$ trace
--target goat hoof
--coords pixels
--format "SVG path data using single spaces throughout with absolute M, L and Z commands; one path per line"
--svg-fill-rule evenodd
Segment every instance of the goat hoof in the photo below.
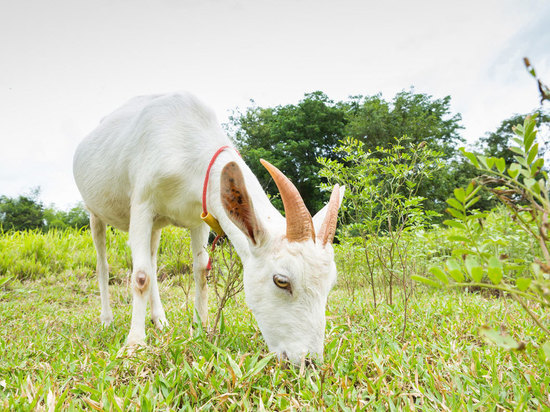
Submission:
M 104 315 L 102 314 L 100 317 L 101 324 L 103 327 L 107 327 L 111 324 L 113 320 L 113 316 L 111 312 L 110 314 Z
M 162 330 L 166 327 L 169 326 L 169 323 L 164 315 L 155 319 L 152 319 L 152 321 L 156 327 L 160 330 Z
M 127 339 L 125 346 L 129 348 L 133 347 L 137 348 L 141 346 L 146 346 L 145 341 L 145 334 L 143 333 L 139 333 L 135 334 L 131 332 L 128 336 Z
M 138 350 L 145 347 L 145 343 L 144 341 L 138 342 L 139 341 L 136 341 L 132 342 L 128 342 L 123 346 L 119 349 L 117 356 L 127 357 L 128 356 L 134 356 Z

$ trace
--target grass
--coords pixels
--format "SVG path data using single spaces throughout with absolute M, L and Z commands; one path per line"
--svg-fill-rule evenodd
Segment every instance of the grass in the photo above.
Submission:
M 151 325 L 147 327 L 148 346 L 132 354 L 127 353 L 124 344 L 131 317 L 130 293 L 124 282 L 126 256 L 124 240 L 113 240 L 111 246 L 120 249 L 111 260 L 115 273 L 110 295 L 116 320 L 106 329 L 99 324 L 99 294 L 91 263 L 72 266 L 72 261 L 82 261 L 92 250 L 86 239 L 73 242 L 78 247 L 86 245 L 77 255 L 68 242 L 62 271 L 49 270 L 46 264 L 43 273 L 17 277 L 0 291 L 0 408 L 7 410 L 237 410 L 247 409 L 304 410 L 550 410 L 550 367 L 537 346 L 543 341 L 540 332 L 514 301 L 455 291 L 419 289 L 411 301 L 405 334 L 402 339 L 403 310 L 399 303 L 392 306 L 382 304 L 374 311 L 367 291 L 356 291 L 353 303 L 343 288 L 333 290 L 329 300 L 324 362 L 312 368 L 288 367 L 269 354 L 253 317 L 246 307 L 242 293 L 227 303 L 215 346 L 199 325 L 193 325 L 192 302 L 186 283 L 179 276 L 169 276 L 170 270 L 185 269 L 186 261 L 177 261 L 176 255 L 183 252 L 187 241 L 177 232 L 169 232 L 160 261 L 165 279 L 161 284 L 161 293 L 170 323 L 169 329 L 159 332 Z M 502 322 L 512 336 L 527 343 L 522 352 L 508 352 L 479 338 L 478 328 L 485 323 L 497 328 Z M 211 321 L 216 312 L 211 306 Z

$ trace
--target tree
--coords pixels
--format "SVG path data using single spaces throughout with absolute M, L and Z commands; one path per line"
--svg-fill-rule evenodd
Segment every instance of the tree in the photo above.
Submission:
M 16 198 L 12 198 L 5 196 L 0 196 L 0 230 L 7 231 L 43 230 L 75 228 L 78 229 L 88 228 L 89 224 L 89 216 L 82 203 L 79 203 L 67 211 L 59 210 L 53 205 L 45 209 L 39 198 L 40 192 L 40 188 L 38 187 L 31 190 L 30 194 L 25 195 L 21 195 Z
M 527 114 L 516 114 L 507 119 L 503 120 L 498 128 L 493 132 L 486 133 L 476 144 L 476 148 L 486 156 L 490 156 L 499 158 L 503 158 L 506 164 L 511 164 L 515 162 L 514 156 L 517 156 L 510 148 L 513 144 L 513 138 L 518 136 L 512 131 L 515 125 L 523 123 L 523 119 L 527 117 Z M 538 137 L 540 144 L 538 153 L 542 156 L 550 150 L 550 112 L 539 109 L 533 112 L 536 116 L 535 120 L 537 128 L 539 131 Z
M 70 228 L 81 229 L 89 227 L 89 216 L 82 203 L 79 203 L 68 211 L 58 210 L 53 205 L 44 210 L 44 219 L 46 222 L 45 228 L 49 230 L 54 228 L 59 229 L 65 229 Z
M 34 188 L 29 195 L 21 195 L 17 198 L 11 198 L 4 196 L 0 196 L 0 225 L 3 230 L 13 230 L 18 231 L 40 229 L 44 228 L 44 209 L 42 204 L 38 199 L 40 188 Z
M 393 144 L 385 148 L 379 147 L 376 152 L 365 150 L 363 142 L 353 138 L 346 138 L 336 150 L 343 155 L 342 162 L 321 158 L 320 162 L 323 166 L 321 173 L 331 183 L 338 183 L 347 187 L 346 201 L 343 210 L 345 224 L 340 230 L 348 244 L 361 245 L 365 258 L 365 276 L 369 278 L 375 309 L 377 300 L 377 285 L 381 288 L 389 304 L 393 303 L 394 287 L 397 282 L 401 284 L 406 316 L 408 300 L 412 291 L 409 284 L 409 276 L 414 270 L 410 257 L 413 250 L 407 237 L 415 230 L 427 226 L 435 213 L 423 208 L 424 197 L 418 195 L 419 184 L 424 180 L 430 180 L 442 166 L 440 159 L 441 153 L 428 148 L 426 143 L 413 144 L 405 137 L 395 138 Z M 382 277 L 375 278 L 375 273 L 380 273 Z
M 322 92 L 317 92 L 307 94 L 296 106 L 292 104 L 270 108 L 252 107 L 230 118 L 232 125 L 235 129 L 234 139 L 242 155 L 270 195 L 277 196 L 278 192 L 267 171 L 261 166 L 259 159 L 264 158 L 277 167 L 293 182 L 302 196 L 306 205 L 312 213 L 320 209 L 327 199 L 320 192 L 318 188 L 322 182 L 319 176 L 320 166 L 317 161 L 318 157 L 336 159 L 337 155 L 332 151 L 345 135 L 346 115 L 345 110 L 337 105 Z M 274 204 L 281 206 L 278 198 Z
M 432 183 L 422 182 L 418 194 L 426 199 L 425 208 L 442 212 L 445 208 L 445 200 L 452 189 L 458 185 L 457 179 L 463 178 L 463 159 L 455 157 L 457 145 L 463 141 L 459 134 L 461 114 L 452 114 L 450 108 L 450 96 L 435 100 L 432 96 L 406 91 L 400 92 L 390 101 L 384 100 L 381 95 L 352 97 L 346 101 L 333 102 L 323 93 L 319 91 L 308 94 L 296 105 L 279 106 L 272 108 L 253 107 L 230 118 L 234 138 L 243 156 L 271 196 L 276 196 L 277 192 L 266 171 L 260 166 L 259 159 L 264 157 L 284 172 L 297 187 L 310 211 L 315 212 L 326 202 L 326 195 L 317 189 L 323 181 L 319 175 L 320 166 L 316 160 L 321 157 L 333 160 L 340 160 L 340 154 L 334 150 L 346 136 L 362 141 L 366 150 L 376 153 L 378 148 L 390 148 L 397 138 L 405 136 L 412 145 L 427 144 L 428 148 L 442 152 L 442 160 L 448 165 L 437 174 Z
M 424 198 L 425 209 L 442 213 L 446 207 L 445 201 L 448 195 L 456 186 L 473 177 L 473 169 L 466 164 L 463 159 L 456 157 L 457 146 L 464 141 L 458 132 L 463 128 L 460 124 L 461 114 L 452 114 L 450 107 L 450 96 L 435 100 L 432 96 L 411 91 L 401 91 L 390 102 L 383 99 L 381 95 L 353 97 L 351 101 L 343 104 L 348 107 L 349 121 L 346 128 L 346 134 L 363 142 L 366 150 L 376 152 L 378 147 L 390 148 L 395 139 L 406 135 L 411 145 L 419 145 L 424 141 L 428 148 L 442 153 L 441 160 L 447 164 L 434 175 L 431 181 L 426 180 L 419 183 L 418 194 Z
M 450 95 L 440 99 L 433 99 L 430 95 L 415 93 L 411 91 L 402 91 L 395 96 L 391 102 L 385 101 L 380 94 L 372 96 L 357 96 L 344 105 L 348 107 L 350 120 L 346 128 L 346 134 L 364 142 L 366 149 L 374 151 L 378 147 L 389 147 L 396 137 L 408 136 L 412 144 L 419 144 L 425 141 L 430 149 L 443 152 L 443 159 L 450 159 L 455 155 L 458 144 L 464 141 L 458 132 L 464 127 L 460 126 L 461 114 L 452 114 L 450 107 Z

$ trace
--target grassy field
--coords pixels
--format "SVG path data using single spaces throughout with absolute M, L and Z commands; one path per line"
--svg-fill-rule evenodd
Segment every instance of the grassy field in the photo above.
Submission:
M 192 300 L 185 277 L 171 274 L 186 270 L 188 239 L 176 240 L 171 231 L 161 246 L 161 294 L 171 326 L 160 333 L 151 325 L 147 328 L 148 346 L 131 355 L 123 348 L 131 316 L 130 293 L 125 283 L 128 258 L 124 235 L 110 234 L 110 248 L 119 250 L 110 261 L 114 272 L 111 300 L 116 320 L 106 329 L 99 324 L 99 293 L 92 266 L 95 259 L 88 233 L 66 235 L 60 232 L 42 240 L 0 239 L 2 260 L 21 265 L 27 261 L 36 263 L 31 276 L 4 268 L 0 275 L 18 276 L 0 290 L 0 407 L 4 410 L 295 410 L 550 410 L 550 368 L 538 347 L 542 341 L 541 333 L 513 300 L 463 292 L 418 288 L 410 301 L 406 327 L 403 334 L 404 311 L 399 301 L 392 306 L 381 304 L 374 310 L 367 290 L 356 291 L 353 301 L 343 288 L 336 288 L 330 296 L 324 362 L 311 368 L 289 367 L 270 355 L 241 293 L 226 306 L 218 334 L 210 335 L 192 322 Z M 482 340 L 477 330 L 485 323 L 495 327 L 505 323 L 511 336 L 526 343 L 526 349 L 519 352 L 507 352 Z M 37 244 L 28 248 L 36 252 L 25 254 L 24 242 Z M 212 295 L 211 319 L 216 311 Z M 62 242 L 55 249 L 49 242 Z

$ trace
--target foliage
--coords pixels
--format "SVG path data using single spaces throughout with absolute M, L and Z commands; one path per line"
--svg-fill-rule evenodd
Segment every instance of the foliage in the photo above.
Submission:
M 513 129 L 516 124 L 521 124 L 527 115 L 522 115 L 516 114 L 507 119 L 503 120 L 498 128 L 493 132 L 487 133 L 484 137 L 480 138 L 476 145 L 476 149 L 486 156 L 498 158 L 503 158 L 506 164 L 511 164 L 516 160 L 514 159 L 515 153 L 510 148 L 513 144 L 515 136 Z M 539 146 L 539 156 L 543 157 L 545 153 L 550 150 L 550 112 L 546 111 L 542 109 L 538 109 L 533 112 L 534 117 L 538 131 L 542 130 L 546 133 L 538 134 Z
M 0 236 L 0 276 L 6 276 L 20 280 L 38 279 L 50 273 L 57 273 L 68 271 L 84 276 L 90 276 L 94 273 L 96 268 L 95 252 L 90 231 L 72 229 L 62 230 L 53 229 L 44 233 L 39 231 L 7 232 Z M 182 273 L 191 273 L 192 257 L 190 250 L 190 238 L 186 231 L 172 227 L 167 227 L 163 231 L 159 248 L 159 278 L 178 278 Z M 131 257 L 128 245 L 128 234 L 115 230 L 107 230 L 107 237 L 108 256 L 111 280 L 120 283 L 125 280 L 131 267 Z
M 548 235 L 550 207 L 548 173 L 543 169 L 544 159 L 538 156 L 538 145 L 535 141 L 536 137 L 536 121 L 528 115 L 522 125 L 518 125 L 513 129 L 517 136 L 513 140 L 517 145 L 510 148 L 515 154 L 513 163 L 507 164 L 504 158 L 488 157 L 462 151 L 472 164 L 485 174 L 472 183 L 465 189 L 459 188 L 454 191 L 454 197 L 448 199 L 449 213 L 455 218 L 444 223 L 458 230 L 458 234 L 451 235 L 448 239 L 460 242 L 461 246 L 455 248 L 453 252 L 454 257 L 447 259 L 444 270 L 438 267 L 430 268 L 437 281 L 416 276 L 418 280 L 435 285 L 441 284 L 450 286 L 485 287 L 500 290 L 509 294 L 518 301 L 539 327 L 550 337 L 550 332 L 542 317 L 536 314 L 532 307 L 550 309 L 550 243 Z M 508 255 L 500 253 L 492 247 L 491 242 L 480 242 L 481 235 L 484 230 L 483 220 L 487 215 L 472 208 L 480 198 L 478 192 L 483 188 L 492 193 L 506 208 L 511 218 L 509 224 L 518 226 L 534 240 L 532 253 L 520 258 L 512 258 Z M 505 243 L 500 238 L 493 243 Z M 509 346 L 510 342 L 496 342 Z M 520 348 L 522 344 L 516 344 L 515 348 Z M 485 333 L 490 337 L 492 333 Z
M 44 210 L 44 218 L 46 223 L 45 228 L 49 230 L 54 228 L 59 229 L 75 228 L 76 229 L 85 229 L 89 228 L 89 215 L 82 202 L 81 202 L 67 211 L 59 210 L 52 206 L 49 207 Z
M 377 147 L 387 147 L 393 144 L 393 137 L 409 135 L 411 143 L 418 145 L 422 142 L 426 143 L 430 149 L 441 151 L 443 159 L 451 159 L 455 154 L 457 145 L 463 141 L 458 132 L 463 128 L 460 124 L 461 118 L 460 114 L 451 114 L 450 104 L 451 98 L 447 96 L 441 99 L 435 99 L 431 96 L 410 91 L 402 91 L 395 96 L 391 102 L 384 100 L 380 94 L 372 96 L 355 96 L 350 102 L 344 103 L 349 109 L 351 113 L 349 122 L 346 128 L 346 135 L 353 137 L 363 142 L 366 150 L 375 151 Z
M 260 158 L 266 158 L 286 174 L 299 190 L 310 211 L 318 211 L 328 199 L 328 194 L 317 189 L 325 181 L 318 176 L 320 167 L 316 159 L 322 157 L 337 161 L 341 160 L 339 151 L 333 151 L 345 137 L 351 137 L 363 143 L 366 150 L 376 153 L 378 147 L 390 147 L 395 137 L 409 135 L 411 144 L 418 145 L 423 141 L 433 150 L 441 151 L 443 160 L 447 163 L 447 167 L 439 170 L 433 184 L 420 184 L 418 194 L 426 199 L 426 208 L 441 212 L 448 190 L 461 183 L 465 172 L 463 165 L 455 157 L 456 147 L 462 140 L 459 134 L 461 118 L 459 114 L 452 114 L 450 108 L 450 97 L 435 99 L 431 96 L 410 91 L 399 92 L 391 101 L 384 100 L 381 95 L 352 97 L 347 100 L 334 102 L 321 92 L 308 93 L 298 104 L 264 108 L 255 106 L 249 108 L 243 113 L 239 112 L 232 116 L 228 127 L 246 161 L 272 197 L 277 197 L 277 191 L 268 174 L 259 163 Z
M 81 202 L 76 205 L 67 211 L 59 210 L 53 204 L 46 208 L 40 200 L 40 186 L 31 190 L 30 194 L 21 195 L 16 198 L 12 198 L 5 196 L 0 196 L 0 229 L 4 231 L 49 230 L 55 229 L 60 230 L 70 228 L 81 229 L 89 227 L 89 216 L 84 206 Z
M 365 145 L 365 149 L 375 152 L 377 147 L 390 147 L 393 143 L 395 137 L 407 135 L 411 144 L 417 146 L 424 142 L 430 149 L 441 152 L 441 159 L 447 166 L 438 170 L 429 181 L 421 181 L 417 190 L 418 195 L 425 198 L 424 205 L 425 209 L 443 213 L 445 200 L 452 188 L 464 183 L 464 179 L 473 177 L 473 170 L 467 167 L 461 159 L 456 158 L 457 146 L 464 141 L 460 134 L 461 128 L 461 114 L 453 114 L 450 106 L 451 100 L 450 95 L 440 99 L 435 99 L 430 95 L 415 93 L 411 90 L 398 93 L 391 101 L 387 101 L 379 95 L 354 97 L 350 102 L 342 103 L 349 108 L 349 121 L 346 127 L 346 135 L 362 141 Z
M 405 236 L 408 232 L 426 225 L 434 212 L 423 210 L 422 203 L 424 198 L 417 194 L 419 184 L 425 179 L 430 179 L 435 171 L 441 168 L 440 153 L 431 149 L 423 142 L 417 145 L 410 142 L 407 137 L 396 139 L 394 145 L 388 148 L 377 147 L 375 151 L 365 150 L 364 142 L 351 138 L 345 139 L 340 146 L 335 149 L 342 157 L 342 162 L 320 157 L 319 161 L 322 166 L 321 176 L 327 178 L 329 184 L 324 186 L 325 190 L 335 183 L 346 186 L 345 204 L 342 211 L 346 225 L 339 231 L 347 237 L 358 237 L 363 249 L 375 306 L 377 302 L 375 275 L 378 269 L 383 278 L 381 286 L 388 302 L 392 305 L 394 284 L 399 281 L 405 298 L 407 297 L 407 288 L 411 266 L 408 251 L 409 242 Z
M 42 229 L 44 226 L 44 213 L 42 203 L 38 200 L 40 189 L 37 188 L 32 190 L 30 194 L 26 195 L 21 195 L 16 198 L 11 198 L 4 196 L 0 196 L 0 227 L 4 230 L 23 230 Z
M 318 176 L 319 166 L 315 160 L 319 156 L 334 158 L 333 150 L 344 135 L 344 127 L 346 122 L 345 111 L 338 107 L 322 92 L 307 93 L 297 105 L 292 104 L 270 108 L 253 107 L 247 109 L 245 113 L 239 113 L 230 119 L 236 131 L 234 138 L 243 157 L 271 196 L 276 197 L 278 192 L 267 171 L 261 166 L 259 159 L 264 158 L 277 167 L 293 182 L 301 194 L 307 207 L 312 211 L 316 211 L 323 207 L 325 199 L 321 198 L 317 189 L 321 181 Z

